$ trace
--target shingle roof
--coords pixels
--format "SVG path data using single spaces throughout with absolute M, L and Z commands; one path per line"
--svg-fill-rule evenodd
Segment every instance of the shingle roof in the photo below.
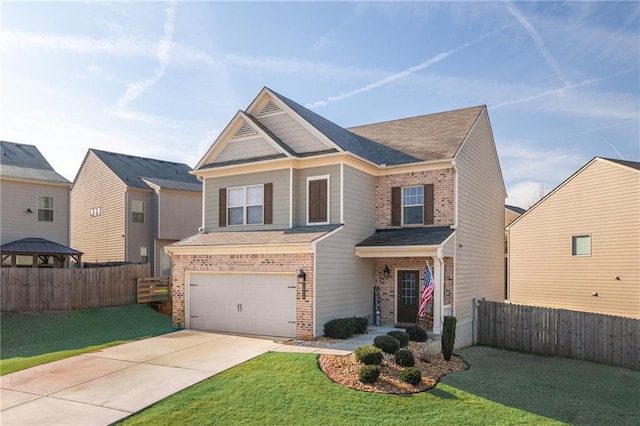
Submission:
M 640 162 L 636 162 L 627 160 L 612 159 L 610 158 L 600 157 L 602 158 L 609 161 L 623 165 L 629 167 L 640 170 Z
M 149 180 L 155 179 L 159 179 L 163 180 L 166 186 L 168 181 L 173 182 L 173 186 L 180 186 L 184 184 L 189 184 L 196 185 L 201 187 L 201 183 L 195 176 L 190 174 L 191 168 L 185 164 L 128 155 L 108 152 L 94 149 L 90 149 L 94 154 L 128 186 L 145 189 L 149 189 L 149 187 L 141 178 L 143 177 Z
M 70 184 L 71 182 L 56 172 L 35 146 L 4 141 L 0 141 L 1 152 L 0 153 L 0 176 L 7 178 L 25 179 Z
M 505 204 L 505 208 L 514 212 L 518 214 L 522 214 L 527 210 L 516 206 L 506 205 Z
M 25 254 L 59 255 L 81 255 L 83 253 L 63 245 L 41 238 L 26 238 L 23 239 L 7 243 L 0 247 L 0 252 L 4 253 Z
M 388 229 L 376 230 L 374 234 L 364 240 L 356 245 L 358 247 L 380 247 L 403 246 L 429 246 L 442 244 L 455 231 L 448 226 L 441 227 L 407 228 L 397 229 Z
M 144 177 L 143 175 L 142 179 L 160 187 L 160 188 L 198 192 L 202 192 L 202 184 L 200 181 L 196 182 L 185 182 L 165 179 Z
M 467 108 L 372 124 L 347 128 L 351 132 L 404 152 L 423 161 L 453 159 L 483 110 L 486 106 L 476 106 Z
M 343 225 L 323 225 L 319 226 L 304 226 L 281 230 L 242 231 L 232 232 L 215 232 L 203 234 L 198 234 L 171 245 L 180 247 L 189 246 L 236 246 L 262 244 L 270 244 L 283 245 L 292 244 L 309 243 L 338 228 Z
M 396 147 L 391 147 L 371 140 L 345 129 L 289 99 L 271 90 L 271 92 L 314 127 L 322 133 L 334 143 L 344 150 L 352 153 L 377 164 L 397 165 L 416 162 L 420 159 L 401 151 Z

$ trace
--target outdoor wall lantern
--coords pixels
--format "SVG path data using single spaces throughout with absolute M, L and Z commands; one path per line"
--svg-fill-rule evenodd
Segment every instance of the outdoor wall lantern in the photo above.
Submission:
M 298 282 L 302 284 L 301 295 L 303 300 L 306 299 L 306 274 L 303 269 L 300 269 L 298 274 L 297 276 Z
M 385 265 L 384 272 L 383 270 L 385 278 L 389 278 L 391 276 L 391 272 L 388 266 L 389 265 Z
M 30 214 L 34 213 L 33 212 L 30 208 L 27 208 L 25 212 L 25 213 Z

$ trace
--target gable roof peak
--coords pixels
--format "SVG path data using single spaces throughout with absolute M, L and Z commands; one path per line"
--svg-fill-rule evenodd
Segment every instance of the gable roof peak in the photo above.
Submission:
M 53 182 L 57 184 L 69 184 L 72 183 L 54 170 L 54 169 L 38 149 L 35 145 L 16 143 L 17 142 L 0 141 L 0 176 L 7 178 L 22 179 L 47 182 Z

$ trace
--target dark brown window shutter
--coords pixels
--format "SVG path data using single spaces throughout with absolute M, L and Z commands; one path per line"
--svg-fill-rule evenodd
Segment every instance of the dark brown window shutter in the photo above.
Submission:
M 226 227 L 227 221 L 226 215 L 227 211 L 227 188 L 220 188 L 219 191 L 219 227 Z
M 264 199 L 263 203 L 264 213 L 264 224 L 273 224 L 273 183 L 268 183 L 264 185 L 264 194 L 263 192 Z
M 424 225 L 434 225 L 434 212 L 435 208 L 434 191 L 434 184 L 424 184 Z
M 313 180 L 309 181 L 308 195 L 309 199 L 308 210 L 309 208 L 309 223 L 322 222 L 327 222 L 328 220 L 327 216 L 328 198 L 328 187 L 326 178 L 319 180 Z
M 401 187 L 392 187 L 391 190 L 391 226 L 401 226 L 401 212 L 402 206 L 401 191 Z

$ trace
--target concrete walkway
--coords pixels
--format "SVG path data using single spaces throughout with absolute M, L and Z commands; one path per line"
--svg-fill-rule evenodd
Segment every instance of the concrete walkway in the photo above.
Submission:
M 246 337 L 185 330 L 117 346 L 42 365 L 0 377 L 0 425 L 108 425 L 143 409 L 164 398 L 225 370 L 269 351 L 345 355 L 362 345 L 372 344 L 374 337 L 394 329 L 390 327 L 369 327 L 369 333 L 323 348 L 286 344 L 266 338 Z

